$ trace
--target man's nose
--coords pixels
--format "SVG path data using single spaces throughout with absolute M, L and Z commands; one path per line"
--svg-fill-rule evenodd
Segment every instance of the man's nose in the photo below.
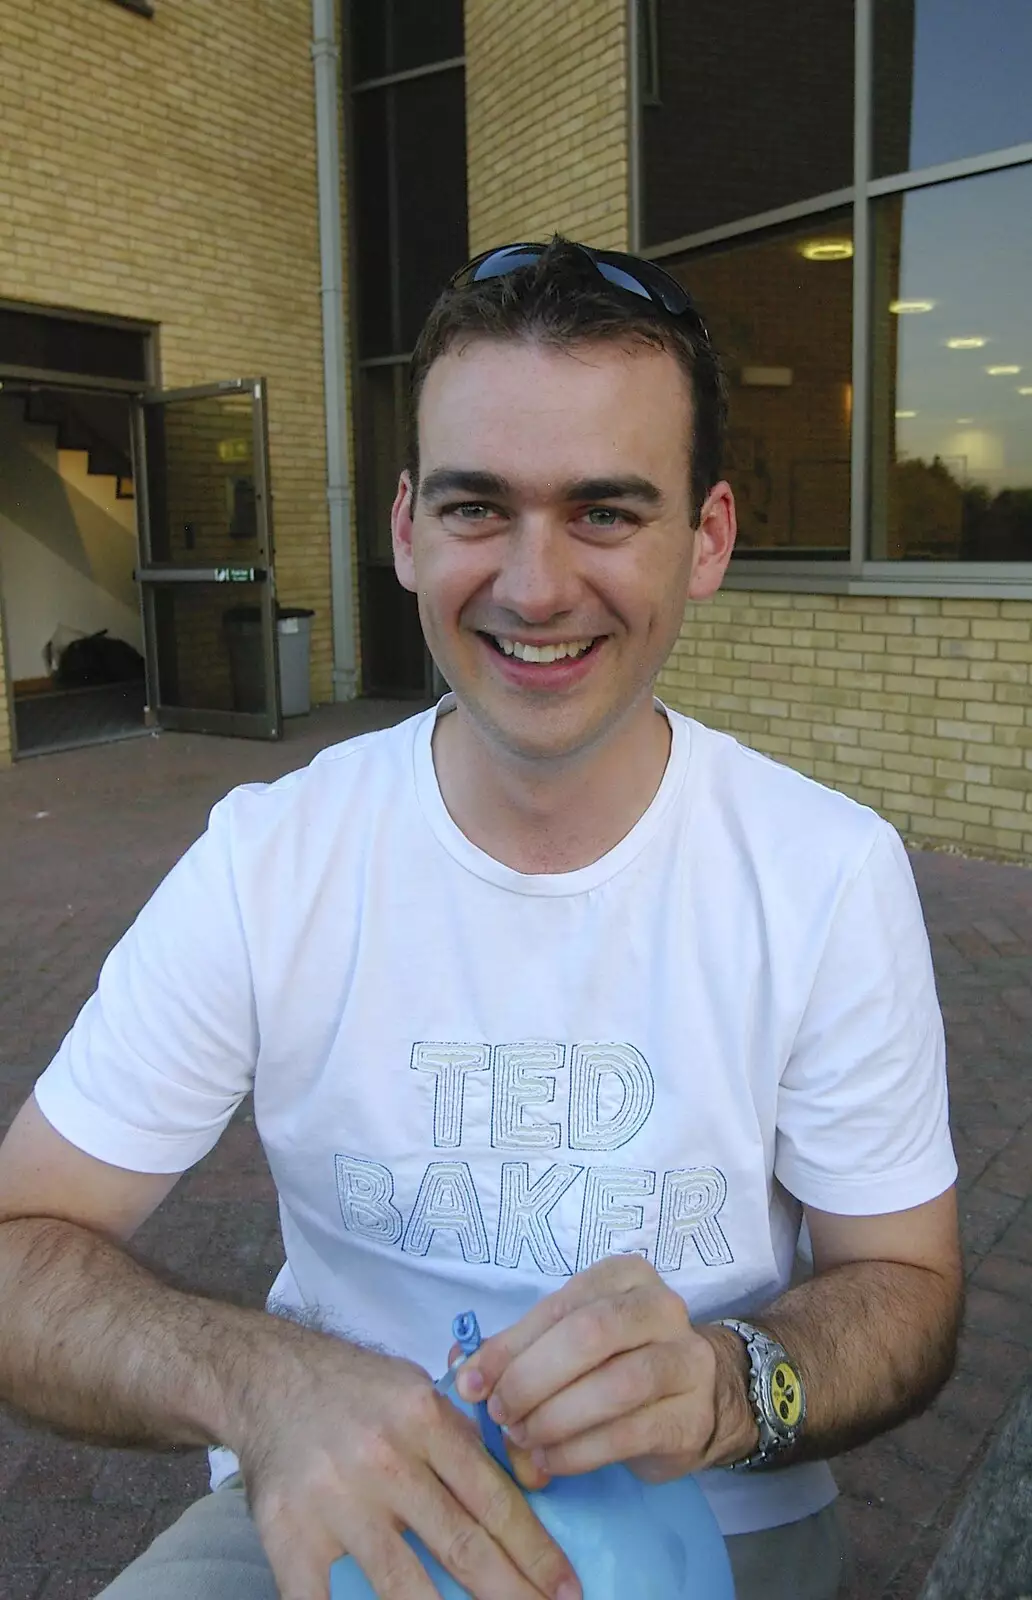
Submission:
M 574 608 L 577 596 L 577 581 L 568 532 L 564 527 L 545 517 L 523 518 L 506 539 L 503 563 L 495 579 L 493 595 L 495 602 L 529 622 L 543 622 Z

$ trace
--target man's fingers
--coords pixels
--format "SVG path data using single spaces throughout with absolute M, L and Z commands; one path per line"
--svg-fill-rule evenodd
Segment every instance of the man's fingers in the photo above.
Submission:
M 518 1447 L 513 1441 L 506 1439 L 507 1452 L 514 1477 L 523 1489 L 529 1491 L 537 1491 L 543 1489 L 551 1480 L 551 1475 L 536 1463 L 530 1450 Z
M 374 1590 L 379 1600 L 440 1600 L 439 1594 L 418 1556 L 399 1530 L 383 1523 L 369 1521 L 355 1545 L 354 1555 Z
M 678 1397 L 668 1397 L 647 1408 L 622 1417 L 542 1451 L 542 1469 L 555 1476 L 571 1476 L 593 1471 L 600 1467 L 620 1462 L 633 1466 L 635 1458 L 651 1456 L 685 1456 L 697 1451 L 700 1460 L 712 1425 L 687 1412 L 683 1401 Z
M 539 1523 L 535 1528 L 507 1514 L 500 1504 L 501 1495 L 483 1505 L 480 1514 L 471 1514 L 448 1494 L 443 1494 L 434 1515 L 426 1523 L 419 1517 L 407 1516 L 413 1530 L 460 1586 L 477 1600 L 556 1600 L 562 1582 L 572 1574 L 564 1558 L 557 1560 L 545 1543 L 547 1536 Z M 537 1523 L 518 1489 L 507 1479 L 509 1493 L 522 1502 L 527 1518 Z
M 549 1447 L 589 1432 L 630 1413 L 647 1408 L 663 1398 L 684 1393 L 691 1385 L 691 1375 L 686 1369 L 686 1352 L 678 1345 L 667 1343 L 645 1345 L 633 1351 L 620 1353 L 571 1384 L 557 1391 L 513 1426 L 514 1444 L 527 1451 Z
M 313 1526 L 292 1518 L 259 1526 L 259 1533 L 275 1579 L 280 1600 L 328 1600 L 330 1566 L 341 1553 L 340 1546 L 326 1540 L 321 1523 Z
M 578 1306 L 541 1334 L 532 1347 L 513 1357 L 496 1382 L 489 1403 L 490 1415 L 503 1426 L 522 1422 L 539 1407 L 621 1353 L 668 1340 L 689 1327 L 681 1300 L 662 1289 L 658 1295 L 652 1285 Z
M 480 1400 L 492 1391 L 501 1375 L 515 1358 L 533 1345 L 549 1330 L 573 1312 L 602 1298 L 622 1295 L 637 1287 L 660 1282 L 653 1268 L 640 1257 L 627 1255 L 607 1258 L 573 1277 L 559 1290 L 543 1298 L 522 1318 L 509 1328 L 484 1340 L 480 1348 L 464 1366 L 458 1380 L 459 1391 L 466 1400 Z M 474 1373 L 480 1380 L 480 1387 L 475 1390 L 469 1386 Z
M 550 1480 L 550 1476 L 534 1463 L 529 1449 L 520 1449 L 513 1440 L 506 1438 L 506 1449 L 513 1475 L 524 1490 L 539 1490 L 545 1487 Z M 460 1347 L 455 1344 L 449 1356 L 449 1366 L 461 1352 Z
M 276 1585 L 276 1591 L 281 1600 L 329 1600 L 329 1562 L 325 1573 L 321 1573 L 318 1567 L 304 1556 L 294 1559 L 274 1559 L 273 1553 L 267 1549 L 266 1552 Z
M 543 1595 L 550 1600 L 574 1600 L 581 1592 L 568 1558 L 549 1535 L 512 1479 L 484 1451 L 463 1449 L 434 1460 L 433 1464 L 449 1494 L 442 1493 L 445 1532 L 431 1539 L 409 1515 L 410 1523 L 444 1564 L 471 1593 L 492 1600 L 536 1600 Z

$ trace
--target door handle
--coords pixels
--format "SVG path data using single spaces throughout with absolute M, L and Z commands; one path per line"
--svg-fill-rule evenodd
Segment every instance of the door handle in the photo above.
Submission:
M 266 582 L 268 575 L 267 568 L 257 566 L 227 565 L 223 566 L 178 568 L 138 568 L 134 570 L 134 580 L 143 583 L 161 583 L 178 584 L 191 582 L 245 584 Z

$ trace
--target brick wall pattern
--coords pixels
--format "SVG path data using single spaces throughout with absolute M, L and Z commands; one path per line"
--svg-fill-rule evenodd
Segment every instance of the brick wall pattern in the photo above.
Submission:
M 669 703 L 875 808 L 912 840 L 1013 859 L 1032 859 L 1032 602 L 766 593 L 726 590 L 706 606 L 693 607 L 657 689 Z
M 546 238 L 556 231 L 602 247 L 628 247 L 627 0 L 571 0 L 559 7 L 546 0 L 467 0 L 465 12 L 469 230 L 471 254 L 509 240 Z
M 4 107 L 4 138 L 0 158 L 0 298 L 148 320 L 160 325 L 161 382 L 168 388 L 256 374 L 268 377 L 270 446 L 278 588 L 284 603 L 314 607 L 312 690 L 316 700 L 330 698 L 331 627 L 310 4 L 305 0 L 234 0 L 232 7 L 196 0 L 158 5 L 151 21 L 102 0 L 54 0 L 44 8 L 0 0 L 0 98 Z

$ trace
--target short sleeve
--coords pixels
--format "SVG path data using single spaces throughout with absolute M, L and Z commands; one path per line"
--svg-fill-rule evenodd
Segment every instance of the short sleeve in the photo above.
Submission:
M 927 935 L 910 864 L 898 835 L 886 824 L 881 826 L 863 865 L 846 884 L 837 904 L 795 1042 L 780 1084 L 774 1173 L 787 1190 L 804 1204 L 843 1215 L 876 1215 L 920 1205 L 947 1190 L 958 1174 L 949 1131 L 944 1036 Z
M 258 1043 L 253 985 L 233 876 L 232 795 L 213 809 L 207 830 L 171 871 L 105 962 L 97 986 L 34 1090 L 42 1114 L 64 1137 L 93 1157 L 132 1171 L 176 1174 L 199 1160 L 214 1146 L 237 1105 L 252 1086 Z

